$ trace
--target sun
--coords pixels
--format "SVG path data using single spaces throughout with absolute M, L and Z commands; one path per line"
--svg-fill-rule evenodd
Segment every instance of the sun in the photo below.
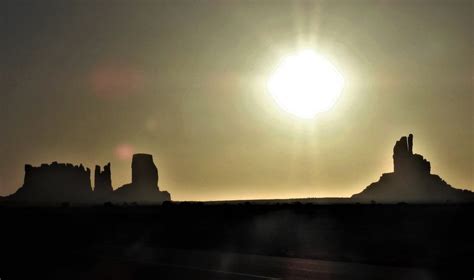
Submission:
M 268 89 L 271 95 L 279 106 L 286 111 L 298 117 L 308 119 L 312 118 L 318 113 L 328 111 L 334 105 L 341 94 L 344 85 L 344 81 L 343 77 L 330 61 L 324 57 L 311 50 L 304 50 L 292 55 L 288 56 L 282 60 L 275 72 L 271 76 L 268 82 Z

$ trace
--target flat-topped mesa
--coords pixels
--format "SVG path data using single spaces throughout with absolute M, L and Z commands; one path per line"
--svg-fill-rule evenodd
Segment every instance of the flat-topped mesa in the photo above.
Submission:
M 421 155 L 417 154 L 413 154 L 413 136 L 411 133 L 408 137 L 404 136 L 399 139 L 396 143 L 393 149 L 394 172 L 408 175 L 425 174 L 430 174 L 431 167 L 430 162 L 425 159 Z
M 111 171 L 110 167 L 111 167 L 110 161 L 108 164 L 104 166 L 104 170 L 102 171 L 101 172 L 101 167 L 98 165 L 95 166 L 94 187 L 94 193 L 98 194 L 99 195 L 104 195 L 109 194 L 113 192 L 113 189 L 111 179 Z
M 34 167 L 28 164 L 25 165 L 25 176 L 23 186 L 15 193 L 10 197 L 14 200 L 23 201 L 41 201 L 45 202 L 52 201 L 77 201 L 87 199 L 92 191 L 90 179 L 90 169 L 86 168 L 82 165 L 75 166 L 69 163 L 63 163 L 53 162 L 50 164 L 43 164 L 38 167 Z

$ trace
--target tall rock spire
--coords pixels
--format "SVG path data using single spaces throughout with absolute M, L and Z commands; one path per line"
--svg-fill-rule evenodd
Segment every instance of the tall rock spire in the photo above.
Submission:
M 417 154 L 413 154 L 413 136 L 411 133 L 408 137 L 406 136 L 401 137 L 396 143 L 393 150 L 394 172 L 397 173 L 411 174 L 422 173 L 430 173 L 430 162 L 425 159 L 421 155 Z
M 113 189 L 111 181 L 111 171 L 110 166 L 111 168 L 110 161 L 108 164 L 104 166 L 104 169 L 105 170 L 101 171 L 101 167 L 98 165 L 95 166 L 94 187 L 94 192 L 98 194 L 107 194 L 112 193 Z
M 409 134 L 408 139 L 408 150 L 409 154 L 413 154 L 413 134 Z

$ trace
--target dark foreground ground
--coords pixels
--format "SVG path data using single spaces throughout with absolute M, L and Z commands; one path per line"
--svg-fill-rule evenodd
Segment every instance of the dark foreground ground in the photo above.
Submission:
M 169 203 L 162 206 L 148 206 L 38 207 L 0 206 L 0 276 L 1 280 L 18 279 L 249 279 L 474 279 L 474 205 L 330 205 L 282 204 L 278 205 L 226 204 L 205 205 L 184 203 L 178 204 Z

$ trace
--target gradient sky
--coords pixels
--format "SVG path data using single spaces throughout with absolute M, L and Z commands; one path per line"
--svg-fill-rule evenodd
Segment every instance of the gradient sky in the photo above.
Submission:
M 433 171 L 455 187 L 474 190 L 473 57 L 472 1 L 196 1 L 25 1 L 1 1 L 0 51 L 0 195 L 10 194 L 22 185 L 24 163 L 38 164 L 53 161 L 81 163 L 93 169 L 95 164 L 112 163 L 112 181 L 114 189 L 131 180 L 131 153 L 136 152 L 152 153 L 159 169 L 161 189 L 170 191 L 174 200 L 216 200 L 227 199 L 348 196 L 361 190 L 384 173 L 392 170 L 392 148 L 398 137 L 414 133 L 414 150 L 431 161 Z M 268 77 L 282 58 L 302 48 L 312 48 L 332 61 L 345 78 L 345 88 L 338 102 L 329 112 L 319 114 L 314 120 L 301 120 L 281 110 L 265 90 Z

